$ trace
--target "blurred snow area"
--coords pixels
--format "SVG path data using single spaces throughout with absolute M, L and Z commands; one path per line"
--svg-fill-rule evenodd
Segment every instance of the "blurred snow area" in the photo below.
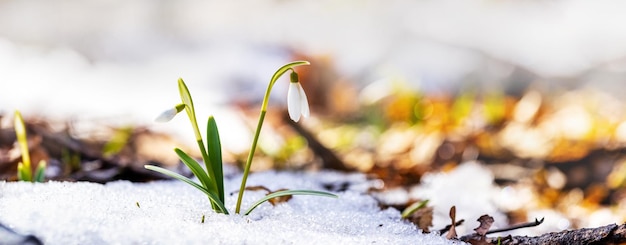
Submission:
M 248 180 L 249 186 L 262 185 L 272 190 L 281 188 L 321 190 L 323 184 L 335 181 L 350 181 L 357 187 L 338 193 L 339 199 L 311 196 L 295 196 L 288 202 L 273 206 L 268 203 L 262 204 L 248 216 L 215 214 L 210 208 L 209 202 L 203 194 L 186 184 L 176 181 L 163 181 L 144 184 L 134 184 L 122 181 L 109 183 L 105 185 L 83 182 L 76 183 L 50 182 L 44 184 L 19 182 L 0 182 L 0 223 L 24 234 L 32 234 L 42 239 L 45 244 L 372 244 L 456 244 L 436 234 L 422 234 L 413 224 L 400 220 L 400 213 L 394 209 L 380 210 L 372 197 L 363 193 L 362 189 L 369 185 L 362 174 L 318 173 L 314 174 L 278 172 L 253 173 Z M 253 202 L 266 194 L 262 191 L 246 191 L 242 206 L 243 211 Z M 239 189 L 241 174 L 225 180 L 226 194 Z M 226 205 L 230 212 L 234 212 L 237 194 L 226 196 Z
M 456 220 L 465 219 L 464 224 L 455 228 L 460 236 L 473 233 L 473 229 L 478 227 L 479 223 L 477 219 L 484 214 L 490 215 L 495 219 L 491 229 L 506 228 L 510 226 L 504 211 L 511 211 L 534 202 L 535 197 L 526 190 L 509 187 L 499 187 L 494 184 L 494 178 L 492 173 L 480 163 L 469 161 L 449 172 L 427 173 L 422 179 L 420 184 L 407 189 L 399 188 L 375 194 L 375 197 L 389 204 L 398 204 L 405 203 L 411 200 L 429 200 L 428 205 L 434 207 L 433 227 L 437 229 L 444 227 L 450 223 L 449 212 L 450 207 L 456 206 Z M 528 211 L 528 222 L 545 218 L 543 223 L 538 226 L 493 234 L 495 236 L 515 235 L 530 236 L 536 236 L 551 232 L 559 232 L 573 227 L 569 219 L 561 213 L 548 209 L 539 208 Z M 621 223 L 621 218 L 608 208 L 601 208 L 591 214 L 586 213 L 578 221 L 580 227 L 597 227 L 614 223 Z
M 517 82 L 532 83 L 511 75 L 518 67 L 527 70 L 551 86 L 567 84 L 564 78 L 582 76 L 582 81 L 573 82 L 608 88 L 618 93 L 624 89 L 619 85 L 626 71 L 626 15 L 622 15 L 626 2 L 614 0 L 586 1 L 487 1 L 483 0 L 455 1 L 330 1 L 272 1 L 268 0 L 220 1 L 85 1 L 65 0 L 43 1 L 0 1 L 0 110 L 7 113 L 20 108 L 25 116 L 34 115 L 61 118 L 76 118 L 78 122 L 97 120 L 123 124 L 138 123 L 151 126 L 154 117 L 179 101 L 175 82 L 180 76 L 187 81 L 196 102 L 199 119 L 214 114 L 223 127 L 224 145 L 236 151 L 244 147 L 239 142 L 249 142 L 249 132 L 236 111 L 229 109 L 228 102 L 239 99 L 257 101 L 261 99 L 270 76 L 281 65 L 292 60 L 292 51 L 312 56 L 329 57 L 340 75 L 363 84 L 390 77 L 401 77 L 423 90 L 438 91 L 465 88 L 469 82 L 491 89 L 499 89 Z M 189 138 L 188 125 L 180 122 L 153 126 Z M 285 86 L 281 81 L 273 95 L 277 103 L 284 103 Z M 594 75 L 597 70 L 606 75 Z

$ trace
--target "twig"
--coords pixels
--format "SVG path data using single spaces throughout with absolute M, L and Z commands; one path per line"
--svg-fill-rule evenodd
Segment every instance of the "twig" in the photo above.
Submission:
M 510 231 L 512 230 L 524 228 L 537 226 L 543 223 L 543 222 L 545 218 L 540 219 L 542 220 L 537 220 L 536 218 L 534 222 L 531 222 L 523 223 L 511 226 L 506 228 L 490 230 L 485 233 L 487 234 L 491 234 L 501 232 Z
M 447 225 L 443 228 L 439 230 L 439 234 L 443 234 L 447 232 L 448 232 L 448 231 L 452 225 L 450 224 Z M 457 221 L 456 220 L 455 226 L 459 226 L 463 224 L 464 223 L 464 219 L 462 219 Z

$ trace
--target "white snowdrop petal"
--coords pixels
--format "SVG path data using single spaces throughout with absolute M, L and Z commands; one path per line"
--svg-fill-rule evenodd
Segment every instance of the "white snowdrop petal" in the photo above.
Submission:
M 157 122 L 167 122 L 174 118 L 176 116 L 177 112 L 176 108 L 172 108 L 170 109 L 165 111 L 158 116 L 155 120 Z
M 288 93 L 288 112 L 290 117 L 293 121 L 298 122 L 300 118 L 301 109 L 300 96 L 298 88 L 297 83 L 291 83 L 289 84 Z
M 302 116 L 307 117 L 311 116 L 310 115 L 310 111 L 309 108 L 308 99 L 304 90 L 300 84 L 298 84 L 299 91 L 300 97 L 300 102 L 301 112 Z

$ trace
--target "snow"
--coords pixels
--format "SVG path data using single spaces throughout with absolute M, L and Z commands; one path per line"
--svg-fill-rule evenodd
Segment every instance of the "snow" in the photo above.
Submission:
M 273 190 L 280 188 L 322 190 L 323 184 L 339 180 L 354 183 L 347 191 L 337 192 L 339 199 L 313 196 L 294 196 L 289 202 L 273 206 L 267 203 L 261 205 L 248 216 L 215 214 L 211 209 L 207 198 L 197 190 L 181 182 L 175 181 L 163 181 L 139 184 L 122 181 L 112 182 L 104 185 L 84 182 L 73 183 L 65 182 L 32 183 L 18 182 L 0 182 L 0 222 L 23 234 L 32 234 L 42 239 L 45 244 L 248 244 L 452 244 L 455 243 L 435 234 L 423 234 L 412 224 L 400 220 L 400 213 L 394 209 L 379 210 L 376 199 L 363 192 L 371 183 L 360 174 L 341 174 L 333 172 L 305 173 L 268 171 L 251 174 L 248 181 L 249 186 L 262 185 Z M 244 196 L 243 209 L 264 195 L 263 191 L 247 191 Z M 238 190 L 241 176 L 236 175 L 225 180 L 226 193 Z M 236 202 L 236 194 L 226 196 L 227 207 L 231 213 Z
M 429 200 L 428 205 L 434 207 L 433 224 L 434 227 L 444 227 L 450 223 L 449 211 L 452 206 L 456 206 L 456 220 L 464 219 L 466 221 L 464 225 L 457 227 L 457 233 L 463 235 L 473 233 L 473 229 L 477 227 L 479 223 L 474 221 L 482 215 L 487 214 L 494 217 L 495 221 L 492 227 L 493 229 L 508 227 L 508 219 L 498 208 L 496 199 L 501 188 L 497 187 L 493 183 L 494 178 L 490 171 L 483 166 L 476 162 L 471 161 L 462 164 L 454 170 L 447 173 L 437 172 L 424 174 L 421 183 L 408 189 L 400 188 L 379 193 L 374 196 L 389 203 L 405 203 L 409 200 Z
M 444 226 L 450 222 L 449 213 L 449 208 L 456 204 L 457 219 L 464 219 L 469 222 L 466 225 L 458 227 L 457 232 L 460 234 L 467 234 L 472 233 L 474 228 L 478 227 L 478 222 L 474 222 L 483 214 L 487 214 L 496 219 L 491 227 L 495 229 L 508 227 L 508 220 L 505 215 L 497 211 L 496 200 L 500 188 L 496 187 L 493 183 L 494 178 L 490 171 L 480 164 L 476 162 L 466 162 L 450 173 L 434 173 L 426 174 L 422 180 L 422 184 L 415 187 L 411 190 L 410 195 L 422 199 L 428 199 L 430 204 L 435 208 L 435 215 L 433 223 L 436 227 Z M 450 193 L 445 195 L 441 193 Z

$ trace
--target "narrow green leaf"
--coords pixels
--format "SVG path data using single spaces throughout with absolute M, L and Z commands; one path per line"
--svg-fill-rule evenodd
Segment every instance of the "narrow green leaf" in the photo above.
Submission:
M 215 193 L 219 193 L 219 191 L 215 181 L 212 169 L 208 169 L 208 175 L 196 160 L 192 158 L 180 149 L 176 148 L 175 151 L 179 157 L 188 167 L 201 182 L 205 188 L 214 192 Z M 218 208 L 213 202 L 212 207 L 215 211 Z M 207 161 L 208 157 L 202 157 Z M 207 164 L 207 168 L 210 168 L 209 164 Z M 203 150 L 203 156 L 206 154 Z M 219 200 L 223 203 L 224 201 L 221 199 Z M 204 147 L 201 143 L 200 147 Z
M 215 180 L 217 187 L 219 195 L 221 201 L 224 202 L 224 197 L 223 174 L 222 158 L 221 145 L 220 140 L 219 133 L 216 122 L 213 116 L 210 116 L 208 120 L 207 127 L 207 141 L 208 153 L 211 167 L 215 176 Z
M 192 186 L 206 194 L 210 201 L 215 204 L 219 209 L 215 211 L 221 212 L 228 215 L 228 212 L 224 205 L 218 198 L 215 193 L 213 193 L 190 179 L 179 174 L 163 168 L 151 165 L 145 165 L 144 168 L 161 173 L 177 179 L 182 181 Z
M 180 79 L 179 77 L 178 83 L 179 91 L 182 102 L 186 105 L 185 110 L 186 108 L 189 118 L 196 122 L 195 113 L 195 108 L 193 104 L 193 101 L 187 86 L 181 77 Z
M 182 78 L 179 78 L 178 83 L 179 91 L 182 102 L 186 105 L 185 109 L 190 120 L 193 128 L 196 139 L 197 140 L 201 141 L 202 139 L 199 129 L 197 125 L 197 121 L 195 113 L 195 107 L 194 107 L 191 95 L 187 87 Z
M 22 156 L 23 171 L 21 171 L 22 175 L 22 179 L 26 181 L 31 181 L 32 179 L 30 154 L 29 153 L 26 130 L 23 118 L 20 112 L 16 110 L 15 115 L 14 126 L 17 140 Z
M 45 172 L 46 166 L 47 164 L 45 160 L 41 160 L 38 164 L 35 175 L 34 180 L 36 182 L 44 182 L 45 180 Z
M 198 162 L 183 151 L 179 148 L 175 148 L 176 153 L 182 161 L 192 172 L 200 181 L 204 187 L 217 193 L 217 189 L 213 182 Z
M 405 219 L 412 215 L 413 213 L 422 208 L 424 208 L 429 201 L 430 200 L 423 200 L 425 201 L 417 202 L 416 202 L 412 204 L 403 211 L 401 215 L 402 218 Z
M 30 179 L 28 179 L 28 175 L 26 173 L 25 175 L 25 170 L 24 166 L 22 162 L 19 162 L 18 165 L 18 169 L 17 174 L 18 180 L 23 181 L 30 181 Z
M 338 196 L 334 194 L 326 192 L 310 190 L 282 190 L 284 191 L 279 191 L 269 194 L 252 204 L 250 208 L 244 213 L 244 215 L 248 215 L 250 213 L 257 207 L 264 202 L 268 201 L 270 199 L 277 197 L 289 195 L 307 195 L 322 196 L 327 197 L 338 198 Z

